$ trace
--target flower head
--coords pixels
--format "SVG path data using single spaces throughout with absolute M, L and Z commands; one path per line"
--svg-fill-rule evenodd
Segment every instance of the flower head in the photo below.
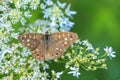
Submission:
M 72 70 L 67 73 L 70 74 L 74 74 L 72 75 L 78 78 L 80 74 L 79 69 L 80 68 L 78 68 L 74 66 L 75 67 L 70 67 L 70 70 Z
M 63 74 L 63 71 L 59 72 L 56 73 L 53 69 L 51 72 L 52 72 L 52 75 L 54 79 L 56 79 L 60 78 L 61 74 Z
M 74 11 L 71 11 L 70 8 L 71 5 L 68 5 L 65 11 L 65 12 L 67 16 L 72 17 L 72 15 L 76 14 L 78 12 Z
M 115 57 L 116 57 L 115 52 L 116 51 L 113 51 L 112 47 L 110 47 L 106 46 L 104 49 L 104 50 L 110 58 L 111 59 Z

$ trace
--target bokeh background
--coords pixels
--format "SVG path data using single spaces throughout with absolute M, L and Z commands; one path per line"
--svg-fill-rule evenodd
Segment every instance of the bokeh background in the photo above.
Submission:
M 81 68 L 80 70 L 81 74 L 79 78 L 79 79 L 71 77 L 73 76 L 68 76 L 64 75 L 62 78 L 62 79 L 67 80 L 120 80 L 120 0 L 63 0 L 65 1 L 60 0 L 63 2 L 66 2 L 71 4 L 71 9 L 77 11 L 77 13 L 73 18 L 73 22 L 75 22 L 75 24 L 71 31 L 78 33 L 79 36 L 82 40 L 87 39 L 91 42 L 94 47 L 98 47 L 102 50 L 106 45 L 111 46 L 112 46 L 114 50 L 116 53 L 116 58 L 115 58 L 111 60 L 108 58 L 107 62 L 108 68 L 107 70 L 101 69 L 94 71 L 86 71 Z

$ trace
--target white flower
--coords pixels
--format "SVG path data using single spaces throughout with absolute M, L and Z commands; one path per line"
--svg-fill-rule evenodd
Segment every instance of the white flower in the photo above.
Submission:
M 59 22 L 61 29 L 66 30 L 64 31 L 69 31 L 74 24 L 73 22 L 69 21 L 69 18 L 62 18 L 64 19 L 60 19 Z
M 87 49 L 92 51 L 95 52 L 94 48 L 93 48 L 92 44 L 90 44 L 87 40 L 83 40 L 85 41 L 82 41 L 82 45 L 87 46 Z
M 65 11 L 66 15 L 69 15 L 67 16 L 72 17 L 72 15 L 76 14 L 76 11 L 70 11 L 70 6 L 72 5 L 68 5 Z
M 49 5 L 53 5 L 53 4 L 52 0 L 45 0 L 43 1 L 47 4 L 45 5 L 51 6 Z
M 57 72 L 56 74 L 56 78 L 60 78 L 60 76 L 63 72 L 64 71 L 60 72 Z
M 35 80 L 36 78 L 40 78 L 41 76 L 40 70 L 39 69 L 35 71 L 34 72 L 32 79 L 33 77 L 33 80 Z
M 111 59 L 115 57 L 117 56 L 113 54 L 115 53 L 112 48 L 113 47 L 109 47 L 107 45 L 104 49 L 104 50 L 110 58 Z
M 66 4 L 67 3 L 62 3 L 58 0 L 57 1 L 57 3 L 59 7 L 64 8 L 65 8 Z
M 27 20 L 23 17 L 22 16 L 20 20 L 22 25 L 25 25 L 26 21 Z
M 43 3 L 41 3 L 40 7 L 41 9 L 45 9 L 46 7 L 47 6 Z
M 49 68 L 49 65 L 44 63 L 43 64 L 43 70 L 45 70 Z
M 52 30 L 54 27 L 55 25 L 56 29 L 59 29 L 59 31 L 69 31 L 74 24 L 74 23 L 69 20 L 69 19 L 72 15 L 76 13 L 75 11 L 70 11 L 70 5 L 67 5 L 69 6 L 65 9 L 64 9 L 66 5 L 65 3 L 60 3 L 60 1 L 59 0 L 56 2 L 58 3 L 51 6 L 48 6 L 52 4 L 51 0 L 44 0 L 45 3 L 43 5 L 42 3 L 40 7 L 44 10 L 42 11 L 44 15 L 43 18 L 49 19 L 51 23 L 50 22 L 50 26 L 52 26 L 53 27 Z M 65 13 L 62 12 L 65 11 Z M 59 27 L 61 28 L 58 28 Z
M 30 4 L 30 8 L 33 10 L 37 9 L 38 5 L 40 4 L 40 0 L 31 0 Z
M 67 73 L 69 74 L 73 74 L 73 76 L 76 76 L 78 78 L 80 74 L 79 69 L 80 68 L 76 68 L 74 65 L 74 67 L 70 67 L 70 70 L 72 70 Z
M 8 14 L 11 22 L 14 24 L 18 22 L 19 22 L 20 18 L 21 18 L 22 12 L 20 10 L 16 9 L 11 9 Z
M 12 37 L 16 39 L 18 38 L 18 33 L 12 33 L 11 36 Z
M 42 75 L 40 80 L 48 80 L 47 77 L 48 77 L 48 73 L 45 71 L 40 75 Z
M 24 13 L 25 17 L 29 18 L 33 15 L 31 15 L 29 10 Z
M 89 42 L 88 46 L 88 50 L 93 50 L 93 47 Z
M 1 47 L 0 56 L 0 61 L 5 57 L 3 56 L 7 53 L 10 53 L 11 55 L 12 51 L 12 47 L 11 49 L 9 46 L 2 45 Z
M 60 76 L 63 72 L 64 71 L 60 72 L 57 72 L 57 74 L 54 70 L 50 71 L 53 73 L 51 74 L 57 78 L 60 78 Z
M 65 68 L 69 68 L 71 66 L 67 63 L 66 62 Z
M 51 16 L 52 10 L 51 8 L 46 8 L 46 10 L 45 8 L 43 12 L 44 14 L 44 18 L 47 18 Z
M 56 21 L 55 18 L 53 18 L 51 23 L 50 24 L 51 27 L 56 27 L 57 23 L 56 25 Z
M 87 45 L 88 43 L 88 41 L 87 40 L 83 40 L 82 43 L 82 45 Z

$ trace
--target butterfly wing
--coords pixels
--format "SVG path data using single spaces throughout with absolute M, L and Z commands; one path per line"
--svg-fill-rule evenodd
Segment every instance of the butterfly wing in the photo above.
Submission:
M 39 60 L 44 60 L 45 58 L 44 54 L 46 53 L 45 45 L 44 36 L 43 34 L 35 33 L 26 33 L 24 34 L 19 36 L 18 39 L 21 44 L 29 49 L 31 49 L 29 50 L 33 52 L 32 53 L 33 57 Z
M 49 36 L 48 50 L 46 56 L 45 54 L 45 58 L 51 59 L 55 59 L 58 58 L 62 56 L 66 49 L 67 48 L 71 45 L 69 44 L 71 44 L 78 39 L 78 37 L 76 33 L 70 32 L 59 32 L 51 34 Z

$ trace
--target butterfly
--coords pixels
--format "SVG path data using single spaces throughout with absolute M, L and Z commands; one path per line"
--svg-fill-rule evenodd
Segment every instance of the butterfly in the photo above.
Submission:
M 22 45 L 26 47 L 32 52 L 32 56 L 36 59 L 42 61 L 42 60 L 51 59 L 55 59 L 61 57 L 68 47 L 74 42 L 78 39 L 78 35 L 76 33 L 70 32 L 58 32 L 50 34 L 49 35 L 47 31 L 45 34 L 37 33 L 24 33 L 24 34 L 19 36 L 18 39 L 18 40 Z

